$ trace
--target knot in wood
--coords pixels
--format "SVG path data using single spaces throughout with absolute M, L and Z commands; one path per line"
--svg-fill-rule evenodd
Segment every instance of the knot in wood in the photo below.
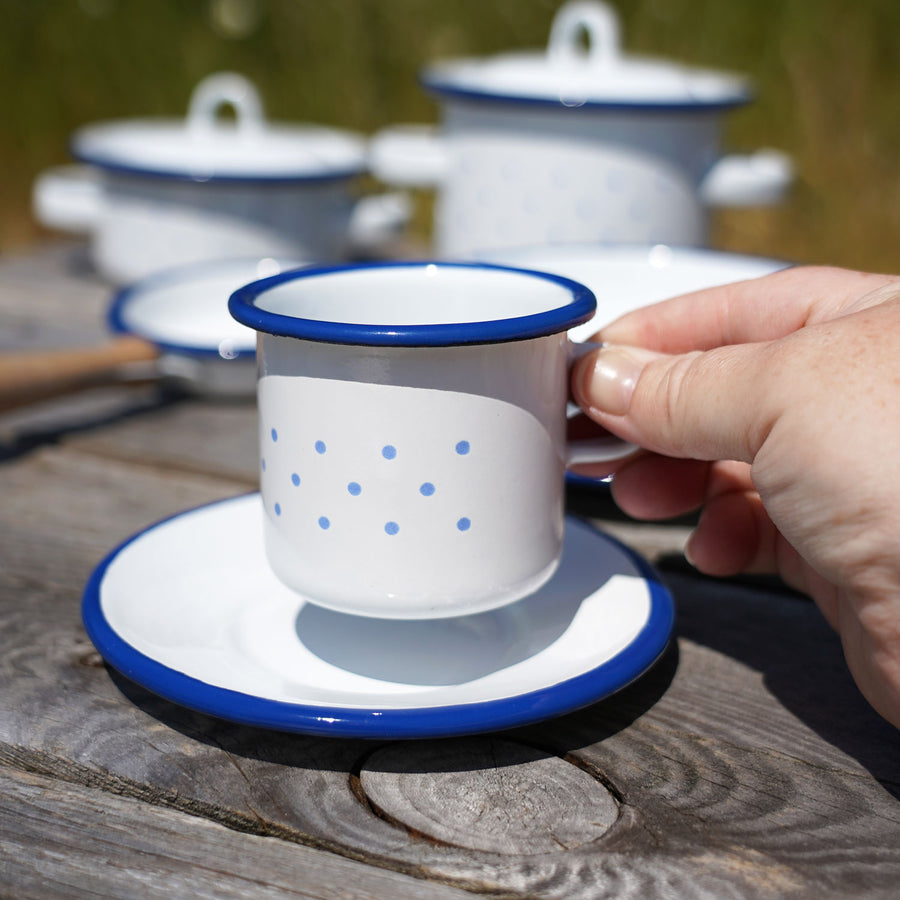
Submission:
M 607 788 L 587 772 L 561 758 L 516 742 L 490 738 L 393 744 L 374 752 L 361 769 L 359 782 L 375 812 L 414 833 L 422 834 L 435 842 L 496 853 L 527 855 L 570 850 L 600 838 L 617 819 L 619 811 L 617 802 Z

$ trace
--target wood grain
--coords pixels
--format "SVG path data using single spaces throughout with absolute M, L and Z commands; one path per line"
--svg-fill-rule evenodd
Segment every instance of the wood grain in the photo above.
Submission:
M 570 850 L 599 839 L 618 818 L 618 804 L 609 790 L 582 768 L 524 745 L 486 737 L 471 740 L 418 742 L 379 749 L 363 763 L 360 780 L 368 802 L 382 814 L 406 829 L 441 843 L 501 854 L 534 855 Z
M 107 668 L 85 636 L 78 611 L 83 585 L 99 558 L 131 533 L 179 510 L 252 489 L 257 480 L 255 411 L 252 404 L 214 403 L 118 392 L 24 414 L 7 414 L 0 426 L 0 639 L 0 894 L 15 896 L 180 896 L 451 897 L 466 891 L 510 898 L 894 898 L 900 871 L 900 734 L 873 714 L 849 678 L 838 641 L 811 603 L 779 591 L 695 577 L 679 565 L 661 570 L 678 603 L 677 640 L 654 669 L 615 696 L 567 716 L 510 732 L 452 741 L 374 742 L 312 738 L 232 725 L 168 703 Z M 0 317 L 7 346 L 63 346 L 101 337 L 109 289 L 77 267 L 77 257 L 64 249 L 0 265 Z M 644 526 L 612 517 L 602 526 L 662 562 L 681 546 L 689 524 Z
M 87 259 L 87 246 L 83 241 L 50 241 L 37 252 L 5 255 L 0 266 L 0 320 L 3 324 L 0 334 L 0 348 L 18 350 L 76 346 L 93 342 L 108 336 L 105 318 L 114 290 L 94 273 Z
M 890 896 L 900 871 L 900 740 L 860 699 L 843 665 L 839 645 L 810 604 L 678 575 L 669 576 L 679 600 L 679 644 L 657 669 L 620 694 L 578 713 L 512 733 L 507 741 L 481 737 L 453 752 L 444 742 L 384 745 L 279 734 L 222 723 L 161 701 L 104 667 L 85 638 L 77 614 L 81 586 L 101 554 L 131 531 L 177 509 L 243 489 L 234 482 L 91 456 L 65 447 L 38 452 L 0 473 L 0 682 L 9 686 L 0 697 L 0 764 L 205 819 L 238 831 L 266 835 L 432 881 L 513 896 L 574 897 L 697 896 L 701 897 Z M 476 797 L 491 753 L 498 767 L 519 766 L 522 785 L 545 780 L 544 766 L 570 758 L 619 798 L 619 818 L 598 838 L 567 849 L 534 843 L 531 853 L 466 848 L 443 839 L 460 826 L 452 810 L 432 809 L 431 838 L 370 807 L 359 785 L 370 778 L 375 751 L 393 760 L 393 776 L 408 783 L 426 772 L 439 794 L 463 796 L 467 777 Z M 438 773 L 433 764 L 439 747 L 457 768 Z M 527 835 L 518 834 L 517 847 L 527 852 Z M 523 763 L 522 746 L 535 754 Z
M 467 893 L 436 884 L 427 885 L 409 877 L 280 840 L 244 834 L 197 817 L 38 775 L 0 768 L 0 893 L 18 898 L 95 897 L 171 900 L 178 897 L 218 900 L 257 898 L 316 898 L 320 900 L 373 900 L 377 898 L 422 898 L 424 892 L 438 900 L 461 900 Z
M 259 480 L 259 457 L 256 402 L 226 401 L 209 402 L 185 397 L 174 403 L 147 410 L 142 414 L 122 418 L 103 427 L 74 434 L 67 441 L 68 446 L 96 456 L 154 466 L 184 473 L 195 473 L 230 479 L 245 485 L 248 489 L 257 487 Z

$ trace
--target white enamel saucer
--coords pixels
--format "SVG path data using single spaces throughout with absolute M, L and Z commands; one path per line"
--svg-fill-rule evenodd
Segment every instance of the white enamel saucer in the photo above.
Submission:
M 673 630 L 673 601 L 648 564 L 630 550 L 577 519 L 568 518 L 563 558 L 557 573 L 539 592 L 502 609 L 453 619 L 407 621 L 372 619 L 335 613 L 309 603 L 282 585 L 269 570 L 262 541 L 262 504 L 257 493 L 194 509 L 148 528 L 112 551 L 93 573 L 84 594 L 83 617 L 89 636 L 105 659 L 128 678 L 175 703 L 234 722 L 308 734 L 389 739 L 445 736 L 497 730 L 554 717 L 606 697 L 644 673 L 662 654 Z

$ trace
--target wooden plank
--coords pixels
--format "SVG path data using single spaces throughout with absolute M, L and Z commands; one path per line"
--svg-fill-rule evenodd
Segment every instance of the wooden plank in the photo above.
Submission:
M 377 898 L 464 898 L 465 892 L 366 865 L 275 838 L 244 834 L 204 819 L 35 774 L 0 768 L 0 894 L 22 898 L 52 898 L 103 897 L 170 900 L 178 897 L 223 900 L 230 898 L 319 898 L 323 900 L 373 900 Z
M 575 714 L 513 733 L 504 752 L 493 751 L 498 772 L 520 763 L 527 748 L 543 751 L 533 762 L 560 760 L 588 772 L 618 798 L 619 818 L 603 836 L 568 850 L 499 852 L 448 841 L 446 833 L 431 834 L 396 804 L 384 818 L 366 798 L 365 782 L 380 744 L 279 734 L 222 723 L 168 704 L 102 667 L 79 626 L 77 604 L 82 584 L 98 556 L 127 533 L 169 512 L 238 487 L 231 482 L 111 461 L 63 448 L 35 454 L 0 474 L 0 681 L 9 686 L 0 697 L 0 757 L 7 765 L 200 816 L 241 830 L 278 834 L 294 842 L 472 890 L 552 897 L 742 896 L 890 896 L 900 872 L 900 739 L 867 708 L 848 679 L 837 643 L 811 604 L 672 574 L 679 602 L 679 643 L 658 669 L 615 697 Z M 394 774 L 412 810 L 428 801 L 414 783 L 421 772 L 434 772 L 434 744 L 440 744 L 447 772 L 467 785 L 457 793 L 468 804 L 497 802 L 472 760 L 471 742 L 426 742 L 428 753 L 408 744 L 389 750 L 406 768 Z M 525 816 L 528 793 L 504 800 L 512 821 Z M 448 827 L 459 812 L 445 800 Z M 560 803 L 558 822 L 566 822 L 567 809 Z
M 162 467 L 189 473 L 194 472 L 232 479 L 245 485 L 247 489 L 256 488 L 259 480 L 257 414 L 255 401 L 209 401 L 193 398 L 184 399 L 120 419 L 102 428 L 71 434 L 66 443 L 82 452 L 108 458 Z
M 0 267 L 0 349 L 50 348 L 92 343 L 104 339 L 108 334 L 105 318 L 114 290 L 94 273 L 86 257 L 86 244 L 76 241 L 54 241 L 40 247 L 38 251 L 5 256 Z

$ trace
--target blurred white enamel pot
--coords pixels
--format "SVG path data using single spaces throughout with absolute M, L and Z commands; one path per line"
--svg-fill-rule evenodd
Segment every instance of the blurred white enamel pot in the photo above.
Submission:
M 770 204 L 779 201 L 792 179 L 790 160 L 780 152 L 763 149 L 749 155 L 721 155 L 720 134 L 724 114 L 751 99 L 745 81 L 731 74 L 684 67 L 670 62 L 625 55 L 620 48 L 618 20 L 605 4 L 577 0 L 562 7 L 554 19 L 546 51 L 434 63 L 421 74 L 424 87 L 442 104 L 442 127 L 396 126 L 376 134 L 371 146 L 371 170 L 386 183 L 437 188 L 434 229 L 435 252 L 443 256 L 463 256 L 479 250 L 543 243 L 593 241 L 705 245 L 710 207 Z M 586 53 L 578 45 L 582 31 L 589 37 Z
M 70 152 L 82 165 L 52 168 L 37 178 L 33 190 L 34 213 L 43 224 L 70 231 L 90 233 L 93 258 L 99 272 L 115 283 L 128 283 L 161 269 L 195 262 L 236 257 L 285 256 L 324 261 L 342 259 L 355 250 L 375 247 L 399 229 L 408 217 L 407 199 L 398 193 L 358 198 L 354 194 L 358 177 L 367 170 L 367 142 L 353 133 L 315 126 L 287 125 L 266 121 L 258 93 L 247 79 L 232 73 L 220 73 L 203 80 L 193 92 L 186 120 L 127 120 L 89 125 L 74 133 Z M 224 106 L 234 107 L 234 122 L 222 122 L 219 113 Z
M 565 332 L 593 315 L 595 298 L 583 285 L 553 275 L 491 265 L 416 262 L 305 269 L 250 284 L 233 294 L 228 306 L 237 320 L 260 333 L 258 395 L 265 547 L 272 570 L 285 584 L 316 604 L 347 613 L 388 618 L 435 618 L 481 612 L 516 600 L 539 588 L 556 570 L 562 549 L 564 472 L 570 463 L 624 456 L 635 448 L 612 436 L 581 444 L 565 442 L 565 421 L 569 366 L 575 351 Z

